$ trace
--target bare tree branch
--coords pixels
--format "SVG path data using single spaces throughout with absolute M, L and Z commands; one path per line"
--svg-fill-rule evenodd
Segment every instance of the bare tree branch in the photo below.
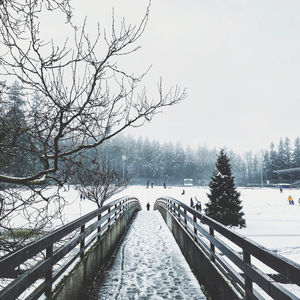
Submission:
M 115 194 L 126 188 L 129 183 L 129 178 L 127 177 L 122 178 L 115 170 L 111 168 L 109 162 L 105 161 L 100 162 L 92 159 L 89 164 L 84 164 L 87 166 L 80 169 L 77 175 L 80 185 L 79 189 L 81 196 L 97 204 L 98 208 L 102 207 L 105 201 Z
M 104 55 L 99 57 L 101 42 L 100 29 L 94 40 L 90 39 L 86 30 L 86 20 L 81 27 L 77 27 L 70 23 L 65 25 L 74 29 L 74 38 L 73 42 L 66 41 L 62 46 L 55 46 L 53 41 L 44 41 L 40 36 L 40 28 L 39 17 L 43 10 L 45 5 L 47 9 L 62 11 L 70 21 L 71 11 L 69 1 L 27 1 L 26 8 L 18 20 L 16 13 L 22 9 L 22 4 L 18 1 L 10 3 L 6 0 L 2 5 L 2 15 L 7 17 L 1 20 L 3 26 L 0 32 L 0 40 L 7 48 L 7 53 L 0 57 L 0 70 L 7 76 L 13 76 L 22 82 L 23 87 L 29 91 L 38 91 L 41 96 L 40 110 L 38 114 L 33 113 L 28 105 L 26 114 L 28 125 L 28 131 L 35 153 L 43 164 L 43 169 L 24 177 L 16 177 L 0 174 L 0 182 L 19 184 L 41 184 L 49 180 L 49 175 L 55 177 L 59 168 L 59 161 L 64 158 L 72 156 L 84 150 L 99 146 L 106 140 L 111 138 L 131 126 L 140 126 L 146 121 L 151 120 L 154 114 L 164 107 L 178 103 L 185 98 L 187 92 L 176 87 L 164 93 L 161 80 L 158 86 L 157 98 L 150 101 L 145 91 L 139 92 L 139 85 L 147 72 L 136 76 L 119 67 L 114 58 L 129 55 L 137 50 L 139 46 L 133 46 L 144 32 L 149 16 L 149 5 L 144 16 L 138 25 L 127 25 L 123 19 L 120 28 L 116 29 L 114 15 L 112 21 L 111 37 L 103 36 L 107 46 Z
M 1 46 L 0 61 L 0 149 L 5 159 L 12 158 L 13 149 L 17 155 L 24 152 L 24 165 L 31 165 L 26 172 L 22 170 L 14 171 L 0 167 L 0 183 L 4 186 L 0 193 L 0 228 L 6 231 L 15 232 L 13 221 L 18 214 L 23 216 L 29 229 L 28 236 L 22 240 L 6 238 L 0 244 L 0 250 L 14 249 L 29 240 L 32 232 L 38 232 L 50 224 L 52 220 L 61 218 L 64 201 L 59 192 L 59 187 L 65 184 L 74 173 L 79 173 L 80 163 L 86 151 L 97 147 L 120 133 L 129 127 L 141 126 L 163 108 L 181 102 L 186 96 L 186 91 L 176 86 L 164 91 L 162 80 L 159 81 L 156 95 L 150 97 L 142 85 L 143 80 L 149 71 L 149 67 L 141 74 L 134 74 L 128 69 L 122 67 L 122 60 L 140 49 L 138 41 L 144 32 L 149 18 L 150 2 L 138 25 L 127 24 L 124 19 L 118 27 L 113 14 L 110 32 L 100 32 L 100 26 L 92 39 L 87 31 L 87 18 L 80 27 L 72 22 L 72 8 L 69 0 L 0 0 L 0 42 Z M 98 179 L 92 184 L 94 191 L 84 189 L 99 206 L 111 195 L 123 187 L 124 182 L 107 165 L 94 162 L 94 167 L 83 176 Z M 8 78 L 16 80 L 22 84 L 22 92 L 26 95 L 22 111 L 24 122 L 16 125 L 13 118 L 7 119 L 7 107 L 10 103 L 11 93 L 4 83 Z M 42 17 L 55 18 L 58 13 L 64 17 L 66 29 L 72 31 L 73 36 L 60 44 L 53 40 L 44 40 L 43 35 L 43 27 L 40 21 Z M 56 185 L 56 191 L 49 196 L 49 185 Z M 48 210 L 52 204 L 56 207 L 53 211 Z M 89 172 L 96 172 L 93 176 Z

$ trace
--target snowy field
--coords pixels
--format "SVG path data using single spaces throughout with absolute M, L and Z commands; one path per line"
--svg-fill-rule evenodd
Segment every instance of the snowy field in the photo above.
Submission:
M 239 188 L 247 227 L 242 229 L 234 229 L 241 234 L 271 250 L 299 264 L 300 264 L 300 207 L 298 200 L 300 197 L 300 190 L 291 189 L 285 189 L 281 194 L 278 189 L 262 188 Z M 189 205 L 191 196 L 194 200 L 196 196 L 201 203 L 203 209 L 208 199 L 207 194 L 210 190 L 206 187 L 180 187 L 172 186 L 165 189 L 161 186 L 157 186 L 146 188 L 146 186 L 130 186 L 108 200 L 110 201 L 125 196 L 137 197 L 140 200 L 143 210 L 146 210 L 146 205 L 149 201 L 152 211 L 155 200 L 163 196 L 169 196 L 177 199 Z M 86 199 L 80 202 L 80 192 L 71 186 L 69 191 L 61 191 L 61 194 L 65 199 L 68 204 L 64 207 L 64 221 L 69 222 L 97 208 L 96 204 Z M 289 288 L 286 284 L 285 287 L 289 289 L 293 292 L 300 298 L 300 288 L 292 284 Z M 14 221 L 16 227 L 22 227 L 22 218 L 18 215 Z M 293 198 L 296 205 L 289 205 L 288 200 L 290 194 Z M 270 271 L 263 267 L 263 270 L 268 273 Z
M 262 188 L 240 188 L 241 197 L 247 227 L 242 229 L 234 229 L 243 235 L 260 244 L 300 264 L 300 206 L 298 202 L 300 195 L 300 190 L 286 189 L 281 193 L 278 189 Z M 157 186 L 148 189 L 144 186 L 129 186 L 129 187 L 113 197 L 111 201 L 125 195 L 137 197 L 141 202 L 143 210 L 146 210 L 146 205 L 149 201 L 152 210 L 155 201 L 158 197 L 165 196 L 173 197 L 189 205 L 191 197 L 196 197 L 202 204 L 202 209 L 208 200 L 207 196 L 208 188 L 198 187 L 167 187 L 167 189 Z M 87 200 L 80 202 L 78 192 L 74 190 L 63 193 L 69 200 L 70 205 L 65 208 L 65 218 L 70 221 L 96 208 L 96 205 Z M 288 200 L 290 194 L 293 198 L 296 205 L 289 205 Z M 181 195 L 184 188 L 185 194 Z
M 240 193 L 247 227 L 242 229 L 234 228 L 237 232 L 273 251 L 299 264 L 300 264 L 300 207 L 298 200 L 300 197 L 300 190 L 292 189 L 284 189 L 281 194 L 279 189 L 263 188 L 238 188 Z M 142 205 L 143 210 L 146 210 L 146 205 L 149 201 L 152 211 L 155 200 L 162 196 L 169 196 L 177 199 L 189 205 L 191 197 L 196 198 L 201 202 L 203 209 L 208 199 L 207 194 L 210 188 L 204 187 L 178 187 L 172 186 L 165 189 L 161 186 L 157 186 L 146 188 L 146 186 L 129 186 L 129 187 L 113 197 L 112 200 L 125 196 L 133 196 L 138 198 Z M 79 196 L 78 192 L 74 190 L 70 191 L 66 195 L 70 200 L 70 204 L 66 210 L 65 217 L 71 220 L 96 208 L 94 205 L 87 200 L 79 202 Z M 300 300 L 300 290 L 298 286 L 294 285 L 285 285 L 285 287 L 295 294 Z M 253 259 L 253 263 L 267 273 L 273 273 L 273 271 L 258 261 Z M 293 197 L 295 204 L 290 206 L 288 200 L 289 194 Z M 267 295 L 263 293 L 265 298 L 270 299 Z M 184 196 L 182 193 L 184 189 Z

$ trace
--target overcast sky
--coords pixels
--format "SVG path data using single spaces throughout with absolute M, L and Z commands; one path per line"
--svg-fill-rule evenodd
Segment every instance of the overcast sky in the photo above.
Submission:
M 169 108 L 144 127 L 126 132 L 137 137 L 141 136 L 162 141 L 171 141 L 193 146 L 206 145 L 211 148 L 224 146 L 240 153 L 249 150 L 267 149 L 271 141 L 278 143 L 280 137 L 290 137 L 292 141 L 299 135 L 300 109 L 300 0 L 152 0 L 149 23 L 143 36 L 139 43 L 143 48 L 129 60 L 132 70 L 140 71 L 152 64 L 151 70 L 145 82 L 151 92 L 161 75 L 167 86 L 177 84 L 188 89 L 188 98 L 179 105 Z M 114 6 L 116 18 L 124 16 L 130 23 L 138 21 L 143 15 L 148 2 L 144 0 L 84 0 L 73 0 L 73 5 L 76 11 L 75 18 L 83 18 L 86 14 L 91 25 L 97 20 L 106 27 Z

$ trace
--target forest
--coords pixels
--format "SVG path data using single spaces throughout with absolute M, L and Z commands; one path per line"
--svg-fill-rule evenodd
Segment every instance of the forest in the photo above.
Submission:
M 199 145 L 197 149 L 193 149 L 189 146 L 170 142 L 162 144 L 158 141 L 151 141 L 146 137 L 135 138 L 122 134 L 103 142 L 98 149 L 93 148 L 87 151 L 86 157 L 92 157 L 100 162 L 105 162 L 121 176 L 125 176 L 134 184 L 145 184 L 147 180 L 161 186 L 165 181 L 168 185 L 183 184 L 184 178 L 192 178 L 195 185 L 208 185 L 214 170 L 218 149 L 209 149 L 205 146 Z M 30 145 L 26 135 L 27 120 L 26 119 L 24 96 L 21 85 L 15 81 L 9 88 L 9 98 L 1 109 L 0 118 L 0 127 L 1 131 L 0 138 L 0 171 L 11 176 L 28 175 L 34 172 L 42 163 L 30 150 L 36 145 Z M 250 150 L 243 155 L 237 154 L 226 148 L 231 163 L 233 175 L 238 186 L 253 186 L 270 183 L 276 183 L 282 180 L 274 170 L 296 167 L 300 167 L 300 137 L 296 138 L 293 144 L 287 136 L 285 139 L 281 138 L 277 148 L 271 141 L 270 148 L 259 153 L 254 153 Z M 34 93 L 30 102 L 34 111 L 38 114 L 40 98 L 39 93 Z M 76 176 L 69 174 L 68 183 L 76 183 Z M 81 166 L 88 164 L 89 160 L 81 159 Z M 285 181 L 292 181 L 296 179 L 288 177 Z
M 147 138 L 141 138 L 136 139 L 129 136 L 120 136 L 104 144 L 101 150 L 101 157 L 105 157 L 121 175 L 123 166 L 122 156 L 126 155 L 125 168 L 125 172 L 131 179 L 133 183 L 140 184 L 144 184 L 149 180 L 155 184 L 162 185 L 165 181 L 169 184 L 183 184 L 185 178 L 192 178 L 195 185 L 208 185 L 214 171 L 217 155 L 220 149 L 209 149 L 205 146 L 200 146 L 196 149 L 193 149 L 189 146 L 184 147 L 181 143 L 176 143 L 175 145 L 171 142 L 162 144 L 157 141 L 151 141 Z M 284 140 L 281 138 L 277 150 L 272 142 L 269 150 L 258 153 L 254 153 L 249 151 L 242 155 L 235 153 L 231 150 L 226 149 L 231 163 L 233 176 L 235 177 L 236 184 L 240 186 L 259 186 L 269 184 L 274 184 L 279 182 L 283 179 L 288 182 L 296 181 L 296 178 L 280 178 L 277 174 L 272 172 L 275 170 L 300 166 L 300 140 L 298 137 L 294 143 L 294 148 L 291 147 L 289 137 Z

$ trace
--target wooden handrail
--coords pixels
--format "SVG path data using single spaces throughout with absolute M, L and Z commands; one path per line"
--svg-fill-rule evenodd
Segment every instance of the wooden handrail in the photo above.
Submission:
M 36 299 L 45 292 L 47 296 L 50 295 L 53 282 L 57 279 L 78 256 L 82 257 L 86 248 L 91 245 L 91 241 L 95 240 L 102 234 L 133 205 L 137 205 L 141 208 L 139 199 L 130 197 L 123 197 L 112 202 L 83 216 L 42 237 L 39 240 L 32 242 L 18 250 L 6 255 L 0 259 L 0 278 L 9 278 L 18 272 L 14 269 L 18 268 L 29 259 L 33 259 L 39 253 L 46 250 L 46 257 L 34 263 L 29 263 L 30 267 L 26 270 L 7 286 L 0 291 L 0 300 L 4 300 L 15 299 L 34 283 L 38 279 L 43 278 L 46 280 L 36 288 L 26 299 Z M 67 255 L 73 249 L 80 244 L 80 250 L 74 254 L 54 272 L 53 267 Z M 63 238 L 75 232 L 75 237 L 66 239 L 65 243 L 61 243 L 57 249 L 53 246 Z M 86 238 L 95 231 L 97 232 L 88 242 L 84 242 Z M 86 224 L 94 219 L 97 219 L 91 224 Z
M 211 258 L 213 264 L 216 260 L 216 267 L 222 266 L 221 270 L 224 274 L 224 270 L 243 287 L 247 299 L 261 299 L 259 292 L 253 286 L 253 282 L 260 286 L 265 292 L 275 299 L 300 299 L 277 283 L 273 279 L 253 265 L 251 263 L 251 257 L 254 257 L 280 274 L 292 283 L 296 284 L 300 286 L 300 265 L 278 254 L 272 252 L 264 247 L 237 233 L 222 224 L 203 214 L 176 199 L 169 197 L 163 197 L 156 200 L 154 207 L 156 209 L 160 206 L 169 212 L 182 226 L 189 234 L 193 236 L 194 240 Z M 229 247 L 226 243 L 216 236 L 216 232 L 230 241 L 234 244 L 242 249 L 242 255 Z M 236 271 L 236 267 L 243 271 L 243 277 Z M 230 265 L 224 258 L 224 256 L 230 260 Z

